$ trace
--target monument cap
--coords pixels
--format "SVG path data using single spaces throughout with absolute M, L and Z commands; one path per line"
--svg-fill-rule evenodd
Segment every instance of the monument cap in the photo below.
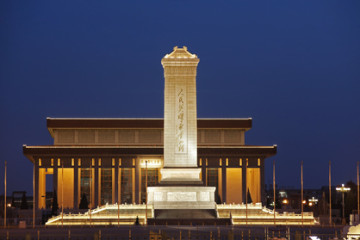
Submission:
M 199 59 L 196 54 L 193 54 L 189 52 L 186 46 L 184 46 L 181 48 L 175 46 L 170 54 L 166 54 L 163 58 L 161 62 L 164 67 L 166 66 L 170 66 L 191 65 L 197 66 L 198 62 L 199 64 Z

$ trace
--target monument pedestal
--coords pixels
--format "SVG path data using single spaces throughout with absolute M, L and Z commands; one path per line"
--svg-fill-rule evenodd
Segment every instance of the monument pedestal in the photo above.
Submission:
M 201 168 L 164 168 L 160 170 L 161 174 L 161 180 L 160 185 L 173 186 L 178 185 L 186 185 L 184 186 L 193 185 L 201 185 L 203 184 L 199 177 L 200 177 Z
M 203 186 L 203 184 L 199 177 L 200 177 L 201 168 L 193 168 L 167 168 L 161 169 L 161 173 L 162 179 L 159 186 L 149 187 L 147 189 L 147 203 L 153 205 L 155 210 L 183 210 L 187 209 L 210 210 L 215 210 L 215 187 L 211 187 Z
M 154 209 L 215 209 L 215 198 L 214 200 L 215 187 L 195 186 L 158 186 L 154 187 L 147 187 L 148 197 L 148 204 L 152 204 L 154 207 Z

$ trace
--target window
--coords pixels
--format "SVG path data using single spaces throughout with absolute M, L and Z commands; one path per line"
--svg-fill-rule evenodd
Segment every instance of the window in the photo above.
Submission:
M 147 186 L 156 186 L 159 180 L 159 173 L 158 175 L 159 169 L 157 168 L 153 168 L 149 169 L 148 167 L 147 172 Z M 141 203 L 145 203 L 146 201 L 146 168 L 141 168 Z
M 112 169 L 110 168 L 102 168 L 101 171 L 101 205 L 105 205 L 106 203 L 111 204 L 112 202 Z
M 80 174 L 81 178 L 80 179 L 80 196 L 82 197 L 84 193 L 85 195 L 90 208 L 90 204 L 91 200 L 90 197 L 92 178 L 91 169 L 89 168 L 82 168 Z
M 121 168 L 121 203 L 124 204 L 124 203 L 131 204 L 132 202 L 132 194 L 133 190 L 132 183 L 133 174 L 132 173 L 132 168 Z
M 207 168 L 206 181 L 206 185 L 208 186 L 212 186 L 216 187 L 215 194 L 215 201 L 218 203 L 220 203 L 220 197 L 218 192 L 219 176 L 219 169 L 222 169 L 220 168 Z

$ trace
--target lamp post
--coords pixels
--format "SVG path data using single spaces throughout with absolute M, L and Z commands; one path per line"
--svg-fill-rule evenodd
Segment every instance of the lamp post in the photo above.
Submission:
M 5 229 L 7 225 L 6 222 L 7 218 L 6 213 L 7 204 L 6 199 L 7 201 L 6 197 L 7 193 L 7 161 L 5 161 L 5 167 L 4 182 L 4 190 L 5 188 L 4 193 L 4 225 Z
M 273 194 L 274 206 L 273 210 L 274 216 L 274 225 L 276 225 L 276 189 L 275 174 L 275 160 L 273 160 Z
M 90 205 L 89 214 L 89 224 L 91 228 L 91 211 L 93 202 L 92 199 L 92 175 L 93 177 L 92 172 L 92 161 L 94 160 L 91 160 L 90 165 L 90 178 L 89 185 L 90 183 L 90 188 L 89 193 L 90 191 L 89 203 L 90 201 L 89 207 Z
M 357 212 L 359 218 L 360 216 L 360 194 L 359 179 L 359 160 L 357 163 L 357 196 L 358 204 L 357 208 L 358 210 Z
M 121 189 L 121 168 L 119 168 L 121 159 L 119 159 L 119 162 L 117 167 L 118 169 L 118 176 L 117 174 L 118 182 L 118 190 L 117 188 L 118 197 L 117 195 L 118 201 L 118 227 L 120 224 L 120 209 L 121 199 L 120 195 Z
M 121 201 L 119 197 L 119 186 L 118 189 L 118 196 L 117 207 L 117 211 L 118 217 L 117 215 L 118 219 L 118 227 L 120 224 L 120 201 Z M 119 183 L 119 175 L 117 176 L 118 178 L 118 185 Z
M 303 207 L 304 203 L 302 202 L 304 202 L 303 197 L 303 161 L 301 161 L 301 217 L 302 227 L 304 223 L 303 222 Z
M 146 187 L 145 185 L 146 189 L 145 188 L 146 192 L 146 196 L 145 200 L 146 204 L 145 221 L 146 226 L 147 224 L 147 217 L 148 219 L 147 214 L 147 191 L 148 179 L 148 175 L 147 166 L 148 162 L 146 159 L 145 163 L 146 167 L 146 174 L 145 179 L 146 185 L 145 183 Z
M 246 159 L 245 171 L 246 175 L 245 184 L 245 204 L 246 210 L 245 208 L 246 212 L 246 226 L 248 223 L 248 194 L 247 179 L 247 173 L 248 159 Z
M 332 203 L 331 188 L 331 161 L 329 161 L 329 224 L 331 227 L 332 223 Z
M 35 194 L 35 171 L 36 171 L 35 167 L 35 163 L 34 161 L 33 170 L 33 225 L 32 223 L 34 229 L 35 227 L 35 213 L 36 215 L 35 208 L 36 206 L 35 205 L 37 204 Z
M 349 187 L 345 187 L 343 183 L 341 187 L 336 187 L 336 191 L 341 192 L 342 194 L 342 217 L 343 215 L 342 219 L 342 223 L 344 224 L 346 223 L 345 220 L 345 207 L 344 196 L 345 192 L 349 192 L 351 189 Z
M 62 184 L 61 182 L 62 186 L 62 194 L 61 199 L 62 197 L 62 202 L 61 206 L 62 204 L 61 217 L 61 224 L 63 228 L 63 222 L 64 206 L 64 165 L 62 160 Z

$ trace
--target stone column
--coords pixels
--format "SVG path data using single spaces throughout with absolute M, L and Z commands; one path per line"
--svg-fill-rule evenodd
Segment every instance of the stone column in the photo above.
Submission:
M 94 171 L 95 169 L 94 184 L 94 207 L 97 208 L 95 207 L 99 206 L 99 168 L 96 160 L 95 162 L 95 164 Z
M 53 170 L 53 190 L 55 190 L 57 195 L 58 195 L 58 169 L 57 165 L 54 165 Z
M 265 186 L 265 173 L 264 166 L 264 162 L 261 158 L 260 171 L 260 190 L 261 198 L 260 198 L 263 205 L 263 206 L 266 205 L 266 201 Z
M 202 174 L 201 172 L 202 176 L 203 185 L 206 186 L 206 167 L 203 163 L 202 166 Z
M 77 162 L 75 160 L 74 169 L 74 204 L 73 208 L 76 209 L 80 208 L 79 207 L 79 197 L 78 199 L 79 193 L 79 179 L 78 168 L 79 170 Z
M 141 173 L 140 162 L 138 158 L 136 158 L 135 165 L 135 198 L 135 203 L 140 204 L 141 204 L 141 179 L 140 181 Z
M 245 203 L 247 190 L 247 172 L 246 161 L 244 161 L 242 167 L 242 202 Z
M 115 203 L 119 203 L 118 194 L 120 193 L 118 192 L 119 186 L 119 159 L 115 159 L 114 174 L 115 174 L 114 179 L 115 182 L 114 183 L 115 192 L 114 190 L 115 197 L 114 195 Z
M 227 179 L 226 172 L 226 165 L 225 167 L 223 163 L 222 170 L 222 202 L 225 203 L 226 203 L 227 199 L 226 200 L 227 188 L 227 184 L 226 177 Z
M 186 47 L 181 48 L 175 47 L 173 52 L 165 56 L 161 62 L 164 69 L 165 84 L 164 95 L 164 167 L 161 171 L 162 181 L 176 181 L 180 178 L 184 181 L 195 181 L 201 184 L 199 177 L 200 170 L 197 164 L 197 117 L 196 94 L 196 81 L 197 67 L 199 60 L 196 55 L 188 52 Z
M 34 175 L 35 183 L 34 181 L 35 188 L 35 192 L 33 193 L 35 197 L 35 203 L 33 203 L 35 207 L 35 209 L 38 209 L 39 208 L 38 204 L 39 206 L 39 169 L 38 164 L 35 160 L 34 163 L 34 171 L 35 177 Z

